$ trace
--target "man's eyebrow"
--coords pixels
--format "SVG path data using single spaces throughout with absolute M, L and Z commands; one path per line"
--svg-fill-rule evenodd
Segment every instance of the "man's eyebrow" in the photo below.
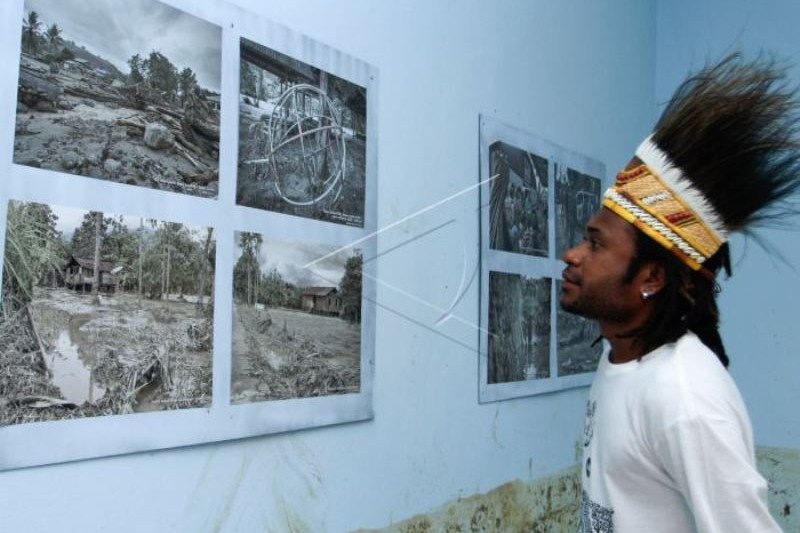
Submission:
M 589 225 L 587 225 L 585 232 L 587 234 L 598 235 L 603 234 L 601 230 L 595 226 Z

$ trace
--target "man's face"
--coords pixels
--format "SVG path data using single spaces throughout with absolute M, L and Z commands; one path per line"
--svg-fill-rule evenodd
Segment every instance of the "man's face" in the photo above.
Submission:
M 635 255 L 636 231 L 633 226 L 606 208 L 602 209 L 587 222 L 584 240 L 564 254 L 563 259 L 567 265 L 563 272 L 563 282 L 559 305 L 566 311 L 603 322 L 630 323 L 644 311 L 640 284 L 637 277 L 629 281 L 625 279 L 630 264 Z

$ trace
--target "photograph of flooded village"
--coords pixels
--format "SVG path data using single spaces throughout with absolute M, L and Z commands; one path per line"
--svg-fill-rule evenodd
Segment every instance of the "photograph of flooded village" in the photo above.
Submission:
M 550 377 L 550 340 L 551 278 L 537 278 L 509 273 L 489 271 L 488 384 L 541 379 Z
M 269 238 L 257 233 L 237 232 L 234 264 L 233 297 L 232 404 L 360 392 L 362 255 L 358 251 L 348 250 L 332 254 L 337 249 L 331 246 L 297 241 L 283 241 Z
M 155 0 L 87 0 L 80 2 L 56 0 L 26 0 L 22 25 L 18 91 L 13 160 L 18 164 L 150 188 L 210 198 L 218 197 L 219 172 L 221 28 Z
M 0 315 L 0 425 L 209 406 L 211 402 L 215 236 L 212 228 L 193 228 L 179 223 L 11 200 L 8 205 L 2 285 L 2 311 Z
M 247 39 L 240 40 L 239 150 L 236 202 L 240 205 L 358 227 L 364 227 L 366 163 L 367 89 Z

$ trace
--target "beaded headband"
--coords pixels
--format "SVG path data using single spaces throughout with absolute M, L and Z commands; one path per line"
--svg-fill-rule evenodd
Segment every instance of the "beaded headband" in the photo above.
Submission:
M 672 164 L 668 156 L 648 137 L 637 149 L 636 156 L 644 163 L 629 170 L 621 171 L 617 176 L 615 184 L 605 192 L 603 205 L 642 231 L 668 250 L 672 251 L 682 262 L 694 270 L 702 270 L 704 262 L 718 251 L 729 235 L 720 216 L 699 190 L 683 174 L 681 170 Z

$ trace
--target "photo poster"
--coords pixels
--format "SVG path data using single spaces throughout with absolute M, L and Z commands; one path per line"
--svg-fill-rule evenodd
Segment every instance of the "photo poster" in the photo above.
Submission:
M 586 222 L 600 207 L 605 168 L 602 163 L 571 151 L 489 116 L 481 115 L 479 119 L 480 213 L 480 312 L 479 401 L 483 403 L 589 385 L 602 349 L 597 323 L 561 311 L 559 306 L 564 252 L 582 241 Z
M 290 29 L 223 2 L 179 0 L 132 0 L 123 6 L 112 0 L 20 0 L 1 4 L 3 49 L 18 59 L 18 75 L 0 79 L 0 129 L 6 140 L 0 147 L 4 176 L 0 189 L 0 252 L 3 256 L 0 323 L 0 470 L 234 439 L 371 419 L 375 337 L 376 120 L 377 69 Z

